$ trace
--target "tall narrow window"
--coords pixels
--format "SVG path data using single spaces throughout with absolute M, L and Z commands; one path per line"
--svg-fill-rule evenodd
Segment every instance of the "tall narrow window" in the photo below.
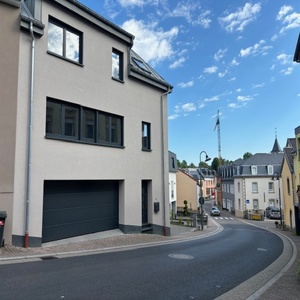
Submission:
M 112 52 L 112 76 L 113 78 L 118 80 L 123 81 L 124 77 L 123 76 L 123 53 L 117 50 L 113 49 Z
M 69 137 L 78 138 L 79 120 L 79 111 L 78 107 L 68 106 L 70 105 L 65 105 L 64 108 L 64 135 Z
M 288 177 L 287 179 L 287 191 L 290 196 L 290 181 Z
M 150 150 L 151 148 L 150 130 L 150 123 L 142 122 L 142 149 L 145 150 Z
M 82 63 L 82 33 L 71 27 L 50 17 L 48 25 L 48 52 L 52 53 L 67 59 L 78 63 Z
M 269 189 L 269 193 L 274 193 L 274 182 L 270 182 L 268 183 Z
M 257 182 L 253 182 L 252 185 L 252 193 L 258 193 L 258 186 Z
M 94 141 L 95 139 L 95 111 L 91 109 L 85 108 L 83 108 L 82 111 L 82 138 L 88 140 Z

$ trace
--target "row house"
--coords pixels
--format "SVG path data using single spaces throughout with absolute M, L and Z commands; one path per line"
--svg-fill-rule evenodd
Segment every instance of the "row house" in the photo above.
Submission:
M 168 171 L 167 98 L 173 87 L 132 50 L 134 36 L 75 0 L 0 0 L 1 64 L 0 96 L 2 107 L 0 114 L 1 171 L 0 176 L 0 210 L 7 212 L 4 236 L 6 243 L 21 246 L 39 246 L 43 243 L 75 236 L 118 228 L 125 233 L 138 233 L 147 230 L 157 234 L 170 234 L 169 209 Z
M 258 153 L 245 160 L 239 159 L 229 165 L 220 166 L 219 171 L 219 175 L 221 178 L 222 202 L 222 207 L 231 211 L 238 217 L 243 217 L 247 211 L 263 212 L 267 206 L 275 206 L 279 207 L 282 199 L 281 182 L 281 169 L 283 158 L 283 153 L 280 148 L 276 137 L 272 151 L 269 153 Z

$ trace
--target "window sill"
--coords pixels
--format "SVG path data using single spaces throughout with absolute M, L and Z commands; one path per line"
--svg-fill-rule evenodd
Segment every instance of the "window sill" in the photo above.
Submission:
M 66 142 L 70 142 L 87 145 L 96 146 L 100 146 L 118 148 L 123 149 L 126 147 L 124 146 L 111 143 L 97 143 L 87 140 L 80 140 L 73 138 L 69 138 L 60 136 L 50 135 L 46 135 L 45 138 L 46 139 L 62 141 Z
M 152 152 L 152 149 L 150 149 L 142 148 L 141 150 L 145 152 Z
M 74 61 L 63 56 L 57 54 L 48 50 L 47 52 L 48 54 L 56 57 L 65 61 L 72 63 L 81 67 L 83 67 L 85 66 L 81 63 Z
M 115 77 L 111 77 L 112 79 L 113 80 L 124 84 L 125 82 L 125 81 Z

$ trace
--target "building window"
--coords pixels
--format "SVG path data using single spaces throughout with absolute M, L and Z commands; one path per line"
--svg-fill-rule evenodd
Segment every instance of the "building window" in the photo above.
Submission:
M 240 193 L 240 182 L 238 182 L 238 193 Z
M 273 165 L 268 165 L 268 173 L 269 175 L 273 175 L 274 171 L 273 169 Z
M 287 191 L 290 196 L 290 181 L 288 177 L 287 179 Z
M 253 199 L 253 208 L 254 210 L 258 210 L 259 208 L 259 203 L 258 199 Z
M 270 182 L 269 181 L 268 186 L 269 193 L 274 193 L 274 182 Z
M 253 175 L 257 175 L 257 166 L 251 166 L 251 174 Z
M 150 130 L 150 123 L 142 122 L 142 150 L 149 150 L 151 149 L 151 145 Z
M 82 64 L 82 33 L 75 29 L 51 17 L 48 24 L 48 53 L 54 54 L 63 58 L 77 63 Z
M 46 124 L 46 137 L 68 140 L 74 140 L 102 145 L 119 146 L 123 146 L 123 117 L 106 113 L 66 102 L 53 99 L 47 99 Z
M 117 50 L 113 49 L 112 52 L 112 77 L 115 79 L 122 81 L 124 80 L 123 73 L 123 53 Z
M 171 197 L 173 200 L 174 196 L 174 183 L 175 182 L 171 181 Z
M 257 182 L 253 182 L 252 185 L 252 193 L 258 193 L 258 186 Z

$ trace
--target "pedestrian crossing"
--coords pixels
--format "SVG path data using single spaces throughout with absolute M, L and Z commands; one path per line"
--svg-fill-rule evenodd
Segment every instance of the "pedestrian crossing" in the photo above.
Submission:
M 232 220 L 236 219 L 232 217 L 220 217 L 222 216 L 218 217 L 215 216 L 214 219 L 219 220 Z

